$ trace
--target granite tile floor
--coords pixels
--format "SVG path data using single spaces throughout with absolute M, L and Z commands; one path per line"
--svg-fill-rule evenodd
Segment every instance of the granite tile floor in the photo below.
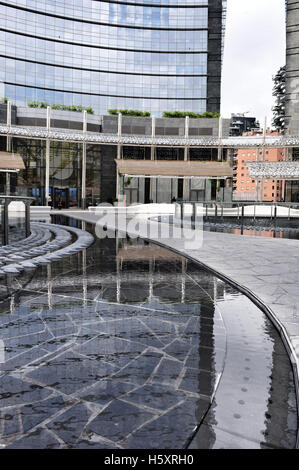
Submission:
M 142 241 L 126 238 L 97 240 L 88 249 L 50 265 L 39 267 L 32 278 L 0 304 L 0 338 L 4 344 L 4 359 L 0 364 L 0 445 L 5 448 L 95 448 L 100 449 L 129 448 L 162 448 L 166 449 L 231 447 L 258 448 L 291 448 L 295 446 L 297 430 L 297 410 L 293 377 L 290 363 L 280 338 L 268 319 L 244 296 L 197 265 L 167 250 Z M 94 227 L 83 225 L 92 232 Z

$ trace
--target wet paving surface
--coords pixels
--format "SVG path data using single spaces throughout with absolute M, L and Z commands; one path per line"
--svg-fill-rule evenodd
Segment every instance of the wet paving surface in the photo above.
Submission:
M 297 432 L 297 410 L 293 376 L 289 359 L 277 332 L 262 312 L 243 295 L 195 264 L 167 250 L 139 240 L 119 238 L 98 240 L 84 251 L 36 270 L 33 276 L 10 277 L 4 282 L 15 286 L 0 303 L 0 339 L 4 342 L 5 354 L 0 366 L 0 446 L 8 448 L 92 448 L 102 449 L 125 448 L 167 449 L 204 448 L 295 448 Z M 57 223 L 63 223 L 69 219 L 58 218 Z M 85 229 L 92 231 L 92 226 L 86 224 Z

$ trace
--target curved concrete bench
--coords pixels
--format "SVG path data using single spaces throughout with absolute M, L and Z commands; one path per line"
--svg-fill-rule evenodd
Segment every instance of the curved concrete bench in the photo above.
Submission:
M 71 255 L 80 251 L 91 245 L 94 239 L 92 235 L 80 229 L 75 228 L 43 223 L 32 223 L 32 232 L 30 236 L 23 241 L 23 245 L 20 243 L 3 247 L 0 251 L 0 275 L 13 274 L 18 274 L 23 271 L 33 269 L 40 265 L 44 265 Z M 73 236 L 76 236 L 76 240 L 72 242 Z M 51 236 L 53 238 L 50 242 Z

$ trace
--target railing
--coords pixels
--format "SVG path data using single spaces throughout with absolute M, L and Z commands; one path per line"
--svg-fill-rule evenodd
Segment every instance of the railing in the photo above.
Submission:
M 208 221 L 214 221 L 214 223 L 223 222 L 227 218 L 231 217 L 239 221 L 241 228 L 243 227 L 245 218 L 249 218 L 255 220 L 259 218 L 266 218 L 272 220 L 275 227 L 277 219 L 285 219 L 289 220 L 294 219 L 299 219 L 299 203 L 269 202 L 256 202 L 252 201 L 244 202 L 231 202 L 229 203 L 213 201 L 207 202 L 185 201 L 178 201 L 176 204 L 175 216 L 180 220 L 182 227 L 186 218 L 191 218 L 191 225 L 194 229 L 196 225 L 196 219 L 199 215 Z M 245 210 L 247 206 L 249 210 Z

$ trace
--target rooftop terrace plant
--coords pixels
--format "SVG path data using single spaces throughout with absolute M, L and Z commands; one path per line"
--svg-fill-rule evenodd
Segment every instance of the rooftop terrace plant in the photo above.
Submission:
M 89 107 L 84 107 L 80 105 L 72 105 L 54 104 L 50 104 L 46 102 L 36 101 L 30 101 L 27 103 L 28 107 L 35 108 L 47 108 L 49 105 L 52 109 L 57 110 L 61 110 L 78 112 L 82 112 L 86 110 L 88 114 L 94 114 L 93 108 Z
M 120 112 L 123 116 L 142 117 L 150 117 L 151 113 L 147 111 L 134 110 L 122 109 L 108 109 L 108 113 L 111 115 L 118 115 Z
M 220 117 L 220 113 L 205 112 L 203 113 L 186 112 L 176 111 L 171 112 L 167 111 L 164 111 L 162 115 L 163 118 L 184 118 L 188 116 L 195 119 L 202 118 L 218 118 Z

